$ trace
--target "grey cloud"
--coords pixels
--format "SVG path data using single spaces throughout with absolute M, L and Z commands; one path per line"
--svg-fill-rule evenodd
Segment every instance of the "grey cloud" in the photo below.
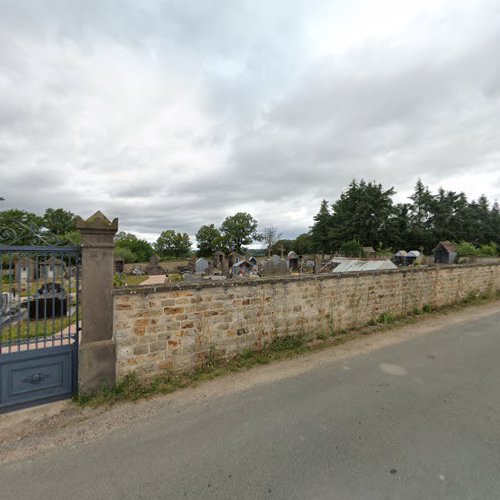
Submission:
M 247 209 L 264 225 L 273 224 L 287 237 L 307 230 L 322 198 L 333 200 L 354 176 L 375 179 L 402 192 L 410 189 L 419 175 L 426 183 L 448 185 L 472 170 L 491 179 L 487 186 L 474 186 L 492 198 L 500 197 L 498 162 L 500 158 L 500 62 L 496 54 L 500 43 L 500 20 L 495 2 L 460 3 L 448 2 L 450 16 L 415 22 L 404 35 L 365 41 L 335 55 L 316 54 L 308 32 L 325 0 L 313 8 L 309 2 L 280 0 L 269 4 L 240 1 L 124 1 L 117 5 L 96 0 L 36 2 L 21 0 L 0 5 L 0 196 L 7 197 L 1 208 L 14 206 L 40 212 L 49 206 L 63 206 L 86 217 L 98 208 L 121 220 L 122 228 L 151 236 L 168 227 L 194 234 L 202 223 L 220 223 L 231 211 Z M 452 33 L 449 43 L 441 34 Z

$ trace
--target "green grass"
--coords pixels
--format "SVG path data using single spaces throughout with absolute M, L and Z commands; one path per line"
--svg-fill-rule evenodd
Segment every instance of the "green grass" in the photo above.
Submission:
M 135 401 L 142 398 L 148 398 L 161 394 L 167 394 L 189 386 L 193 386 L 202 381 L 216 378 L 231 373 L 248 370 L 255 366 L 291 358 L 306 353 L 333 347 L 371 334 L 419 322 L 424 317 L 457 312 L 470 305 L 478 305 L 500 299 L 500 290 L 494 296 L 471 294 L 456 304 L 437 309 L 426 305 L 421 308 L 416 308 L 406 316 L 395 316 L 389 313 L 382 313 L 377 320 L 372 320 L 367 325 L 325 333 L 281 337 L 263 345 L 262 350 L 246 350 L 228 359 L 215 349 L 211 349 L 202 363 L 192 371 L 180 373 L 172 373 L 166 372 L 147 381 L 141 381 L 136 373 L 130 373 L 113 387 L 104 387 L 97 395 L 80 394 L 73 399 L 79 405 L 97 406 L 102 404 L 109 405 L 121 401 Z
M 54 324 L 51 319 L 34 321 L 24 320 L 12 325 L 9 339 L 9 328 L 5 325 L 0 329 L 1 335 L 1 342 L 3 343 L 11 341 L 23 340 L 29 338 L 31 339 L 37 337 L 41 338 L 52 335 L 59 332 L 70 325 L 76 325 L 76 315 L 74 315 L 61 318 L 54 318 Z
M 38 289 L 46 282 L 42 280 L 38 281 L 34 281 L 27 283 L 23 282 L 23 286 L 20 287 L 18 282 L 14 280 L 11 284 L 3 282 L 1 288 L 2 292 L 12 292 L 13 287 L 16 292 L 16 296 L 25 297 L 31 296 L 37 293 Z M 54 282 L 62 284 L 61 285 L 67 293 L 76 293 L 76 279 L 72 278 L 71 281 L 71 287 L 69 286 L 70 280 L 66 279 L 61 282 L 59 279 Z M 47 284 L 51 284 L 53 282 L 48 279 Z

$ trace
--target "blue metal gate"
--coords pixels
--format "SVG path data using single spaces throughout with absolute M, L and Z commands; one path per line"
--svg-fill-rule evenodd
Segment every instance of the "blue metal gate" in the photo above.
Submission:
M 0 246 L 0 275 L 1 285 L 0 308 L 0 412 L 71 397 L 77 390 L 78 345 L 80 328 L 79 279 L 81 257 L 80 246 L 62 247 L 45 245 L 41 246 Z

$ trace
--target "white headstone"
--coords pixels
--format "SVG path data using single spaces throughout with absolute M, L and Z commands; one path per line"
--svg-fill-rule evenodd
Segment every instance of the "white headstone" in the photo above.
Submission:
M 195 272 L 201 274 L 206 271 L 206 270 L 209 266 L 209 262 L 206 259 L 202 258 L 198 258 L 195 264 Z

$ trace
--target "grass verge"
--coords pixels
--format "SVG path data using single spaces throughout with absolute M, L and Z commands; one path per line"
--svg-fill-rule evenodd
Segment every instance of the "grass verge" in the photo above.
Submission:
M 204 362 L 193 371 L 180 373 L 166 373 L 156 376 L 147 382 L 141 381 L 136 373 L 130 373 L 113 387 L 103 387 L 99 393 L 92 396 L 80 394 L 73 399 L 78 404 L 84 406 L 110 405 L 120 401 L 132 401 L 157 395 L 170 393 L 189 386 L 193 386 L 202 381 L 216 378 L 231 373 L 247 370 L 255 366 L 291 358 L 304 353 L 316 351 L 348 342 L 360 337 L 418 322 L 421 318 L 457 312 L 469 306 L 489 303 L 500 299 L 500 291 L 494 296 L 481 296 L 473 293 L 455 304 L 436 309 L 425 303 L 421 308 L 416 308 L 410 313 L 404 316 L 396 316 L 390 313 L 382 313 L 377 320 L 370 321 L 367 325 L 325 333 L 280 337 L 266 343 L 260 351 L 246 350 L 226 360 L 215 348 L 210 350 Z

